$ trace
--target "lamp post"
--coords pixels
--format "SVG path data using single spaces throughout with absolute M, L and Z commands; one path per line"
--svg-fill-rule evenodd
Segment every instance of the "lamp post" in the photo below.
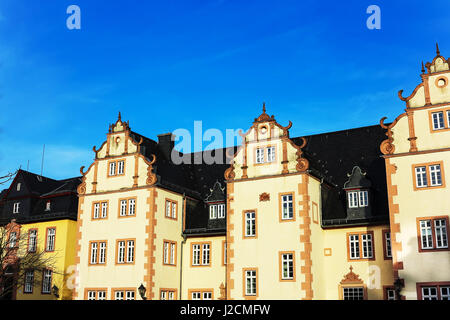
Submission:
M 140 295 L 142 299 L 142 300 L 146 300 L 147 299 L 146 295 L 145 297 L 146 289 L 142 283 L 141 284 L 138 289 Z
M 394 283 L 394 287 L 397 299 L 397 300 L 401 300 L 401 291 L 404 286 L 404 283 L 402 279 L 398 278 L 397 278 Z

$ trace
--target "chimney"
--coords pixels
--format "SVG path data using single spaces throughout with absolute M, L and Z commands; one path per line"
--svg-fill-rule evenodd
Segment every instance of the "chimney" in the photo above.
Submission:
M 169 160 L 171 159 L 171 154 L 172 150 L 174 147 L 174 140 L 172 140 L 173 135 L 171 134 L 173 133 L 165 133 L 167 134 L 162 134 L 158 135 L 158 145 L 160 150 L 166 159 Z

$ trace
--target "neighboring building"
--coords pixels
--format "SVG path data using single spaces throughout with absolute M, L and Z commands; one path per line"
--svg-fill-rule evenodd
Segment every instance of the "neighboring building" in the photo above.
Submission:
M 407 98 L 403 98 L 401 89 L 399 93 L 400 99 L 406 102 L 406 110 L 389 125 L 385 125 L 382 118 L 381 124 L 387 131 L 388 138 L 379 146 L 385 157 L 392 241 L 393 266 L 395 278 L 404 284 L 402 299 L 450 299 L 450 266 L 449 231 L 450 197 L 449 188 L 450 174 L 450 72 L 449 68 L 450 60 L 442 57 L 437 47 L 436 57 L 422 68 L 422 81 Z
M 22 248 L 26 253 L 19 251 L 18 256 L 23 259 L 23 255 L 37 253 L 41 262 L 31 265 L 37 266 L 47 261 L 51 265 L 41 271 L 40 268 L 26 273 L 19 283 L 24 284 L 12 291 L 11 299 L 24 300 L 70 299 L 72 294 L 70 285 L 67 280 L 70 275 L 70 266 L 74 266 L 76 225 L 78 201 L 76 189 L 81 180 L 79 177 L 62 180 L 55 180 L 19 169 L 9 188 L 4 192 L 0 201 L 2 209 L 0 216 L 2 226 L 13 226 L 16 231 L 14 235 L 26 248 Z M 53 287 L 58 288 L 58 297 L 55 296 Z

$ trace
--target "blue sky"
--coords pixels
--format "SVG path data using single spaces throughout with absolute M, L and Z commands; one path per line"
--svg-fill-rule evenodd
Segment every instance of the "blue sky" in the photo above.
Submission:
M 78 175 L 80 166 L 89 166 L 93 159 L 92 145 L 100 146 L 105 139 L 108 125 L 116 120 L 119 110 L 134 131 L 153 139 L 159 134 L 183 128 L 193 131 L 194 120 L 203 120 L 203 129 L 247 129 L 261 112 L 262 101 L 266 101 L 267 111 L 284 125 L 292 121 L 291 137 L 377 124 L 384 115 L 391 121 L 404 110 L 404 103 L 397 98 L 397 90 L 404 89 L 407 96 L 420 81 L 420 63 L 432 60 L 435 55 L 435 43 L 439 42 L 442 56 L 450 56 L 450 43 L 446 42 L 450 32 L 450 4 L 449 0 L 431 1 L 235 1 L 221 0 L 199 1 L 135 1 L 50 0 L 46 1 L 2 0 L 0 6 L 0 174 L 29 166 L 30 171 L 40 173 L 42 146 L 46 145 L 44 175 L 58 179 Z M 67 6 L 77 4 L 81 10 L 81 30 L 70 30 L 66 28 Z M 368 30 L 366 8 L 373 3 L 381 7 L 381 30 Z

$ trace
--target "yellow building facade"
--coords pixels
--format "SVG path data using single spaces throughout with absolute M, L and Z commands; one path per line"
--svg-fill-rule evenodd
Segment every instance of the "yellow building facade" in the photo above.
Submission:
M 449 61 L 441 56 L 438 47 L 436 55 L 432 62 L 422 66 L 421 82 L 408 97 L 403 97 L 400 90 L 399 98 L 406 103 L 405 112 L 400 115 L 389 125 L 384 125 L 384 117 L 381 121 L 381 125 L 386 128 L 388 138 L 380 146 L 386 162 L 387 184 L 389 195 L 390 219 L 393 253 L 393 265 L 395 276 L 403 285 L 402 299 L 448 299 L 450 292 L 450 255 L 448 243 L 448 228 L 450 209 L 450 194 L 448 189 L 450 158 L 450 88 L 448 84 L 450 78 Z

